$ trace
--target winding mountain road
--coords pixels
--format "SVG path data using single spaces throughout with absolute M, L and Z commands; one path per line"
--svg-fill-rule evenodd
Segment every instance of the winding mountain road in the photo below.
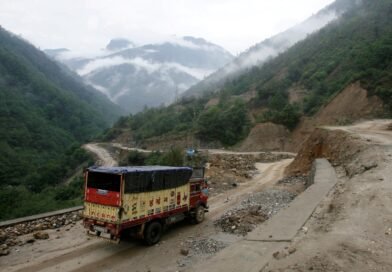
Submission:
M 134 271 L 179 271 L 179 263 L 185 259 L 180 252 L 185 241 L 191 238 L 213 238 L 229 244 L 239 238 L 217 231 L 214 225 L 214 220 L 220 217 L 225 212 L 237 204 L 250 193 L 260 191 L 282 178 L 285 167 L 293 160 L 288 159 L 270 163 L 257 163 L 256 166 L 259 171 L 252 179 L 245 183 L 239 185 L 235 188 L 210 198 L 210 211 L 206 216 L 206 220 L 198 225 L 191 225 L 186 222 L 181 222 L 168 229 L 158 245 L 151 247 L 147 247 L 139 241 L 124 241 L 118 245 L 97 239 L 91 239 L 86 236 L 85 231 L 80 223 L 71 228 L 65 227 L 57 230 L 48 230 L 50 239 L 42 241 L 38 240 L 32 244 L 26 244 L 18 248 L 18 252 L 14 252 L 8 256 L 0 258 L 0 267 L 6 271 L 24 271 L 28 272 L 41 271 L 130 271 L 130 267 Z M 85 149 L 94 153 L 104 166 L 112 166 L 117 164 L 108 151 L 94 143 L 84 145 Z M 188 259 L 189 265 L 198 263 L 200 259 L 195 257 Z
M 98 158 L 97 163 L 98 164 L 102 166 L 107 166 L 109 167 L 118 165 L 118 163 L 110 154 L 105 148 L 99 146 L 99 144 L 95 143 L 84 144 L 83 148 L 93 153 Z

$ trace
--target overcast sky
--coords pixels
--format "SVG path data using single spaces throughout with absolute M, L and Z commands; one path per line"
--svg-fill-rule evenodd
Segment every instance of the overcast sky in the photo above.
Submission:
M 233 54 L 237 54 L 245 50 L 252 45 L 288 28 L 302 21 L 327 5 L 334 0 L 186 0 L 0 0 L 0 25 L 10 31 L 23 36 L 41 49 L 66 47 L 72 50 L 88 52 L 104 48 L 111 38 L 125 37 L 139 44 L 161 41 L 170 36 L 184 36 L 188 35 L 202 38 L 222 46 Z

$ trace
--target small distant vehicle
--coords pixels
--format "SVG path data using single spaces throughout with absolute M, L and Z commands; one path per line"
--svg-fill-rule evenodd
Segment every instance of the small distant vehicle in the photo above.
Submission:
M 188 218 L 195 223 L 199 223 L 204 220 L 205 212 L 208 212 L 208 186 L 204 176 L 204 168 L 157 166 L 125 167 L 98 167 L 94 166 L 86 169 L 85 174 L 85 195 L 83 217 L 83 223 L 89 235 L 97 236 L 119 242 L 121 237 L 125 235 L 144 239 L 147 245 L 153 245 L 159 241 L 166 226 Z

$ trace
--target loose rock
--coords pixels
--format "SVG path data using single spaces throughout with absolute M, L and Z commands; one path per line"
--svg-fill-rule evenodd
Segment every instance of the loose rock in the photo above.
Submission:
M 185 256 L 187 256 L 189 254 L 189 250 L 188 249 L 184 249 L 184 248 L 180 250 L 180 253 Z
M 263 222 L 276 213 L 282 208 L 292 201 L 295 196 L 295 194 L 283 190 L 272 189 L 257 193 L 250 195 L 248 199 L 244 200 L 237 206 L 233 209 L 225 213 L 224 215 L 214 222 L 215 226 L 220 227 L 222 231 L 240 235 L 245 235 L 252 230 L 259 224 Z
M 35 234 L 33 235 L 35 239 L 37 239 L 44 240 L 49 238 L 49 234 L 45 232 L 35 232 L 37 233 L 33 233 Z

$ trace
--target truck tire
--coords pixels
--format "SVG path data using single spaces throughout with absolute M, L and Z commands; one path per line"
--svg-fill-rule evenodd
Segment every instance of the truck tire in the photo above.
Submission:
M 203 221 L 204 221 L 205 214 L 205 210 L 203 206 L 201 206 L 201 205 L 197 207 L 195 211 L 194 220 L 196 224 L 198 224 L 202 222 Z
M 162 235 L 163 228 L 161 223 L 157 221 L 153 221 L 146 227 L 144 235 L 144 240 L 146 244 L 150 246 L 155 244 L 158 243 Z

